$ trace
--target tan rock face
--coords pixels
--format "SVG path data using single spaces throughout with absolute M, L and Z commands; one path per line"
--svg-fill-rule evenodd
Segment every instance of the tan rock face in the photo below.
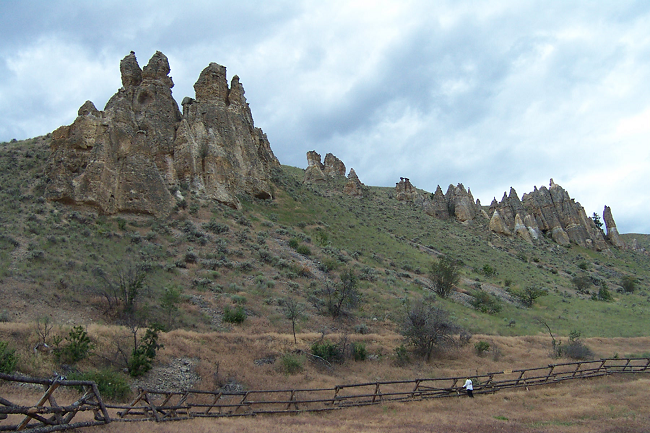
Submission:
M 532 243 L 539 238 L 542 233 L 546 233 L 558 244 L 567 246 L 571 243 L 601 251 L 609 249 L 601 233 L 591 219 L 587 217 L 586 213 L 581 205 L 570 198 L 568 193 L 551 179 L 549 188 L 542 187 L 524 195 L 520 201 L 515 190 L 511 188 L 509 196 L 505 194 L 500 202 L 493 201 L 490 207 L 490 213 L 498 212 L 500 217 L 509 230 L 528 242 Z
M 614 220 L 612 214 L 611 209 L 608 205 L 604 207 L 603 218 L 605 224 L 607 232 L 606 237 L 613 245 L 619 248 L 625 248 L 626 244 L 620 237 Z
M 321 161 L 321 155 L 314 151 L 308 151 L 307 156 L 308 166 L 305 172 L 304 183 L 324 183 L 327 179 L 324 172 L 323 173 L 324 167 Z
M 400 182 L 396 183 L 395 192 L 395 198 L 400 201 L 415 201 L 419 194 L 414 186 L 410 182 L 409 178 L 400 178 Z
M 352 167 L 348 176 L 348 181 L 344 187 L 343 193 L 348 195 L 354 197 L 360 198 L 364 196 L 367 191 L 367 187 L 360 181 L 356 173 Z
M 103 213 L 132 212 L 163 216 L 170 213 L 176 202 L 168 189 L 184 181 L 205 198 L 212 198 L 236 208 L 240 205 L 235 195 L 245 193 L 261 198 L 271 198 L 270 170 L 279 164 L 264 133 L 255 126 L 238 77 L 234 77 L 229 90 L 224 67 L 213 63 L 204 70 L 195 85 L 197 99 L 184 98 L 183 116 L 171 94 L 173 83 L 167 58 L 158 51 L 141 71 L 133 52 L 120 62 L 123 86 L 107 103 L 104 111 L 98 111 L 89 100 L 79 109 L 79 115 L 73 124 L 59 128 L 53 134 L 52 151 L 47 170 L 49 181 L 45 196 L 52 200 L 97 206 Z

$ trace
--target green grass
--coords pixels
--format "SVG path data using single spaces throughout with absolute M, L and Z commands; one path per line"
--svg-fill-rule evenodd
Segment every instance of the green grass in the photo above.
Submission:
M 186 195 L 189 207 L 202 215 L 200 219 L 183 210 L 164 220 L 132 215 L 108 216 L 43 200 L 48 139 L 44 137 L 0 146 L 0 284 L 18 277 L 70 304 L 85 302 L 85 296 L 99 284 L 95 274 L 98 267 L 108 271 L 114 262 L 134 261 L 148 263 L 145 304 L 153 318 L 160 318 L 158 300 L 165 286 L 175 285 L 190 293 L 217 300 L 244 291 L 248 310 L 273 315 L 272 300 L 293 293 L 303 302 L 324 282 L 304 274 L 300 260 L 309 260 L 334 282 L 342 270 L 351 267 L 360 279 L 363 302 L 355 316 L 362 320 L 388 319 L 399 325 L 408 306 L 432 293 L 423 286 L 431 262 L 441 253 L 463 261 L 462 277 L 504 288 L 507 280 L 512 288 L 541 287 L 549 291 L 530 308 L 504 303 L 500 312 L 490 315 L 447 299 L 435 301 L 450 311 L 458 323 L 474 333 L 517 335 L 546 333 L 539 320 L 547 322 L 561 336 L 578 329 L 584 337 L 649 336 L 650 312 L 648 293 L 650 262 L 644 254 L 613 249 L 607 254 L 574 246 L 566 248 L 544 239 L 536 247 L 514 239 L 498 237 L 487 230 L 488 221 L 480 218 L 466 225 L 434 219 L 413 205 L 395 201 L 392 188 L 371 187 L 369 195 L 361 199 L 341 195 L 344 179 L 317 186 L 303 185 L 304 169 L 284 166 L 273 174 L 276 198 L 273 202 L 243 197 L 241 211 Z M 607 284 L 615 299 L 611 302 L 600 302 L 576 295 L 570 278 L 583 273 Z M 299 260 L 275 251 L 272 246 L 295 239 L 303 254 Z M 192 316 L 179 314 L 178 326 L 196 326 L 210 321 L 199 307 Z M 631 295 L 616 292 L 624 275 L 638 278 L 638 290 Z M 650 245 L 649 236 L 635 235 L 641 245 Z M 464 291 L 474 290 L 473 284 L 460 284 Z M 185 262 L 191 248 L 194 263 Z

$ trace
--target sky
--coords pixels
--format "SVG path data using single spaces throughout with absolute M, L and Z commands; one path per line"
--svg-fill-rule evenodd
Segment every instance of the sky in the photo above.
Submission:
M 307 0 L 221 1 L 1 0 L 0 15 L 0 142 L 43 135 L 74 121 L 79 107 L 89 99 L 100 109 L 121 86 L 119 61 L 133 49 L 142 68 L 158 49 L 169 58 L 175 100 L 194 95 L 193 85 L 211 61 L 227 67 L 228 78 L 239 75 L 257 127 L 264 129 L 281 164 L 307 168 L 306 152 L 334 153 L 369 186 L 394 186 L 400 177 L 408 177 L 415 186 L 430 192 L 462 182 L 484 206 L 514 187 L 519 197 L 554 180 L 591 215 L 610 205 L 620 233 L 650 233 L 650 3 L 646 1 L 495 0 L 475 1 L 378 0 L 368 1 Z

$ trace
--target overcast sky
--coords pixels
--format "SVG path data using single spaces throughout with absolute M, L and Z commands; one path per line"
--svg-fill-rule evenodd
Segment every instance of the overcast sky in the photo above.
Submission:
M 611 205 L 620 233 L 650 233 L 650 1 L 643 1 L 387 1 L 134 1 L 16 1 L 2 0 L 0 12 L 0 142 L 42 135 L 75 120 L 77 109 L 88 99 L 101 109 L 121 85 L 118 62 L 133 49 L 142 68 L 157 49 L 168 55 L 175 87 L 172 92 L 177 101 L 194 94 L 193 86 L 203 68 L 214 61 L 227 67 L 229 80 L 236 73 L 244 86 L 256 125 L 266 132 L 280 163 L 305 168 L 307 150 L 335 154 L 369 186 L 394 186 L 403 175 L 419 188 L 434 192 L 437 185 L 464 183 L 485 206 L 514 186 L 520 196 L 554 179 L 591 214 Z

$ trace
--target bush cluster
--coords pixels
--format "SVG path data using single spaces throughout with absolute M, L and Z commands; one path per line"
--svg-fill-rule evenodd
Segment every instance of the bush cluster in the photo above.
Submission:
M 239 324 L 243 323 L 246 319 L 247 315 L 242 305 L 238 305 L 234 309 L 228 306 L 224 307 L 223 321 L 228 323 Z
M 8 343 L 0 340 L 0 373 L 11 374 L 16 370 L 18 359 L 15 353 L 15 350 L 8 347 Z
M 131 394 L 131 390 L 128 382 L 124 375 L 107 369 L 90 372 L 73 372 L 68 375 L 68 380 L 76 380 L 93 381 L 97 384 L 99 392 L 104 399 L 123 402 L 128 400 L 128 399 Z M 82 392 L 81 386 L 78 391 Z

